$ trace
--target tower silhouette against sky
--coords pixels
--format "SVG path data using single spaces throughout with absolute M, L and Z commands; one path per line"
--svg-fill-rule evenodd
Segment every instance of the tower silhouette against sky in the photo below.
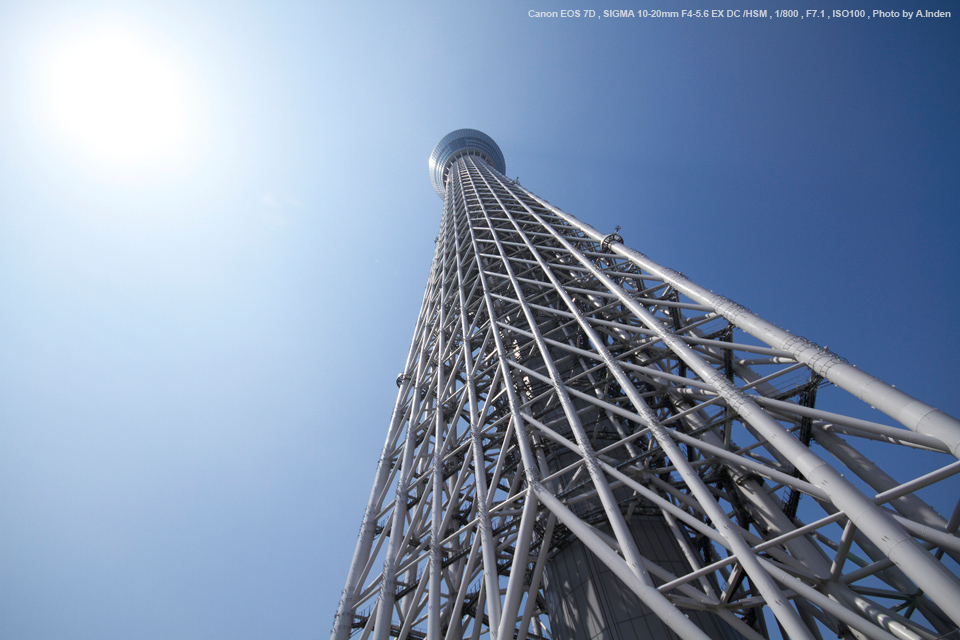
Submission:
M 959 507 L 960 422 L 860 370 L 842 358 L 755 315 L 747 309 L 626 247 L 617 232 L 603 233 L 554 207 L 505 176 L 505 159 L 493 139 L 478 131 L 463 128 L 442 138 L 429 159 L 430 179 L 444 206 L 433 264 L 369 501 L 331 638 L 497 639 L 693 638 L 846 637 L 886 640 L 960 638 Z M 899 460 L 921 458 L 924 474 L 905 478 Z M 947 504 L 940 513 L 927 502 Z

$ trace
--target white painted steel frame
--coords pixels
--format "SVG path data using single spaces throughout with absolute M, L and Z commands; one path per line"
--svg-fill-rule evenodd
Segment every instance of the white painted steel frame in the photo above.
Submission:
M 960 633 L 960 583 L 958 579 L 960 504 L 946 518 L 916 493 L 932 485 L 944 485 L 940 494 L 959 495 L 960 422 L 854 367 L 833 353 L 783 330 L 624 245 L 617 234 L 603 234 L 510 181 L 476 155 L 463 154 L 451 160 L 435 257 L 393 414 L 331 638 L 401 638 L 550 638 L 552 633 L 542 593 L 544 572 L 556 550 L 576 538 L 681 639 L 708 637 L 684 612 L 711 611 L 744 637 L 758 640 L 777 627 L 791 638 L 822 638 L 822 630 L 861 638 L 926 640 Z M 633 512 L 660 513 L 690 566 L 678 576 L 641 555 L 630 530 Z M 832 383 L 903 424 L 903 428 L 816 406 L 817 390 Z M 923 457 L 931 472 L 903 483 L 882 465 L 905 453 Z M 574 462 L 552 469 L 559 453 L 572 454 Z

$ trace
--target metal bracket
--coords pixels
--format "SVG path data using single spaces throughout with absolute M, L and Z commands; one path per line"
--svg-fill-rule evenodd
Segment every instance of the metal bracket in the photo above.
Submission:
M 623 243 L 623 239 L 618 233 L 621 227 L 619 225 L 615 227 L 615 232 L 607 235 L 602 241 L 601 246 L 602 251 L 610 251 L 610 245 L 615 242 Z

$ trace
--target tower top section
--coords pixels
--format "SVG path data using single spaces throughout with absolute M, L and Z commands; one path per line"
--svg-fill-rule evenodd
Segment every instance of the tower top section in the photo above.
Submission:
M 501 173 L 505 173 L 505 163 L 503 154 L 494 140 L 484 133 L 474 129 L 460 129 L 452 132 L 443 137 L 434 149 L 429 158 L 429 168 L 431 183 L 438 196 L 442 199 L 444 195 L 446 181 L 450 165 L 458 158 L 464 155 L 473 155 L 481 158 Z

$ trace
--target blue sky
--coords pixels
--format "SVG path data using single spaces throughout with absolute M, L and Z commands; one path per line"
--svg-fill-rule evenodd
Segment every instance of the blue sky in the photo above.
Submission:
M 0 628 L 8 639 L 323 638 L 336 608 L 426 280 L 442 204 L 427 180 L 427 156 L 441 136 L 462 126 L 481 129 L 500 143 L 510 177 L 601 230 L 621 225 L 626 243 L 956 416 L 957 350 L 960 133 L 960 39 L 955 18 L 940 20 L 557 20 L 527 18 L 527 11 L 570 8 L 558 2 L 262 3 L 193 2 L 8 2 L 0 6 L 0 556 Z M 170 60 L 186 88 L 189 140 L 161 163 L 99 163 L 47 119 L 40 62 L 61 41 L 106 23 L 120 25 Z M 841 8 L 901 9 L 902 3 L 879 1 Z M 685 8 L 673 2 L 632 8 Z

